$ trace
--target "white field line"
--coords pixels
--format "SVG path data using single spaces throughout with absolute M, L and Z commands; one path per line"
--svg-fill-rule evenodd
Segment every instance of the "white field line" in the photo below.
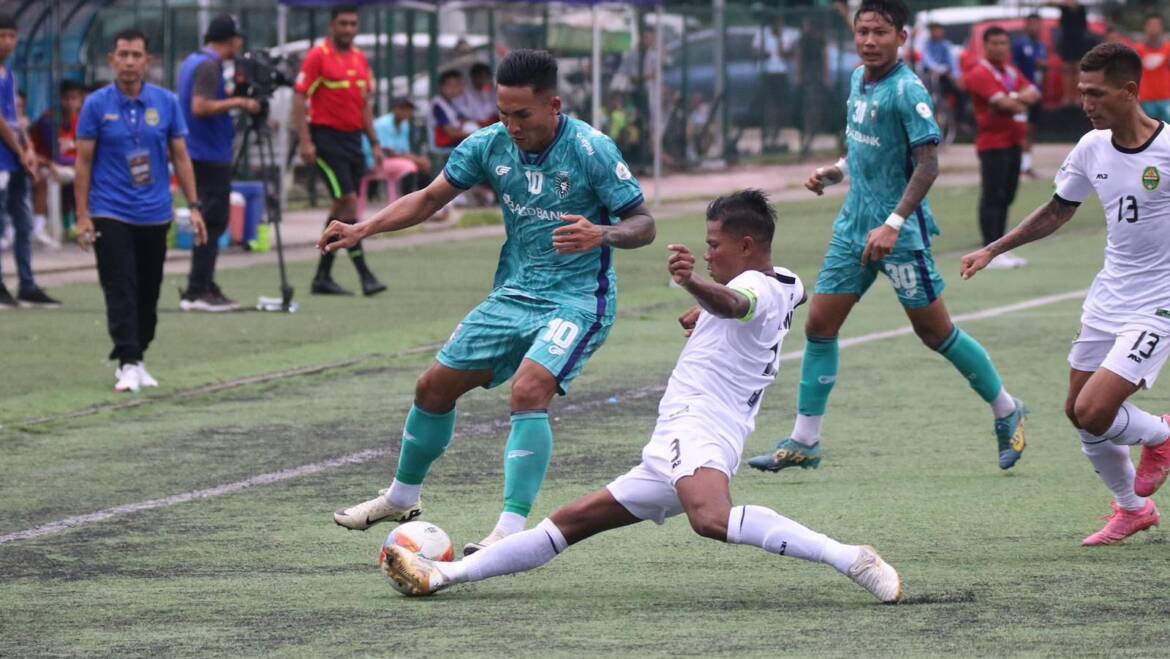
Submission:
M 0 535 L 0 545 L 52 535 L 99 522 L 148 510 L 169 507 L 197 500 L 218 497 L 254 487 L 267 485 L 347 466 L 360 464 L 389 455 L 388 449 L 368 449 L 332 459 L 263 474 L 235 482 L 150 500 L 103 509 L 92 513 L 62 519 L 29 529 Z M 953 316 L 953 321 L 960 322 L 992 318 L 1081 297 L 1087 293 L 1086 289 L 1034 298 L 1017 303 Z M 914 333 L 912 327 L 904 326 L 897 329 L 871 333 L 841 340 L 839 346 L 843 348 L 889 339 Z M 637 399 L 662 391 L 662 384 L 622 392 L 618 395 L 624 399 Z M 459 434 L 489 431 L 507 425 L 504 420 L 472 424 Z M 605 404 L 603 401 L 596 400 L 565 405 L 560 412 L 573 412 Z M 798 361 L 803 355 L 803 351 L 793 351 L 781 354 L 781 362 Z

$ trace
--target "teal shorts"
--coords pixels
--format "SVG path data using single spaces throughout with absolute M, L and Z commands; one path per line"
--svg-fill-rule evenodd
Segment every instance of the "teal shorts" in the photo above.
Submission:
M 469 313 L 457 327 L 437 356 L 439 363 L 456 370 L 492 370 L 492 379 L 484 388 L 493 388 L 509 380 L 526 358 L 543 366 L 556 378 L 559 393 L 564 395 L 591 356 L 605 342 L 613 323 L 612 318 L 602 318 L 576 308 L 545 301 L 493 292 L 488 298 Z
M 856 246 L 834 238 L 831 242 L 820 270 L 815 289 L 816 294 L 835 294 L 863 296 L 874 281 L 880 270 L 889 278 L 902 305 L 907 309 L 916 309 L 928 306 L 941 296 L 945 283 L 937 270 L 930 250 L 895 250 L 880 262 L 860 263 L 865 246 Z
M 1141 107 L 1146 115 L 1154 119 L 1166 122 L 1170 122 L 1170 100 L 1160 100 L 1158 101 L 1149 101 L 1141 102 Z

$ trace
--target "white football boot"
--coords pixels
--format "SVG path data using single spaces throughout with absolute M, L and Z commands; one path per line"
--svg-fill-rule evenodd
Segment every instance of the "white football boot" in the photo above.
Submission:
M 464 546 L 463 552 L 464 558 L 472 554 L 508 536 L 509 535 L 497 528 L 493 530 L 490 534 L 477 543 L 476 542 L 468 543 Z
M 861 545 L 858 557 L 849 568 L 847 574 L 853 581 L 864 588 L 884 603 L 896 603 L 901 599 L 903 591 L 903 585 L 899 575 L 895 569 L 884 561 L 872 546 Z
M 381 493 L 379 496 L 348 508 L 337 510 L 333 516 L 335 523 L 340 526 L 353 530 L 365 530 L 377 523 L 387 521 L 405 523 L 420 516 L 422 512 L 421 500 L 405 508 L 394 507 Z

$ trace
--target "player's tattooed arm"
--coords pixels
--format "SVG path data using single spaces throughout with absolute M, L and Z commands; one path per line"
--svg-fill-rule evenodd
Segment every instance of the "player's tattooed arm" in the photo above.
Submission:
M 603 245 L 626 249 L 638 248 L 652 243 L 656 236 L 656 228 L 654 219 L 644 204 L 640 204 L 620 216 L 621 222 L 615 226 L 606 227 L 603 237 Z
M 961 275 L 963 279 L 968 279 L 985 267 L 997 256 L 1017 247 L 1043 238 L 1053 233 L 1071 219 L 1076 211 L 1077 205 L 1062 200 L 1054 196 L 1044 205 L 1036 209 L 1016 227 L 998 240 L 987 246 L 963 257 L 961 263 Z
M 553 246 L 559 254 L 571 254 L 587 252 L 605 246 L 629 249 L 637 248 L 649 244 L 654 240 L 656 233 L 654 220 L 643 203 L 620 216 L 622 221 L 618 224 L 609 226 L 596 224 L 581 215 L 563 214 L 560 219 L 566 224 L 554 230 L 552 238 Z
M 746 317 L 751 312 L 751 301 L 742 293 L 723 285 L 697 277 L 694 273 L 695 256 L 685 245 L 672 244 L 667 247 L 671 252 L 668 262 L 668 269 L 674 282 L 686 289 L 704 310 L 720 318 L 734 318 L 738 319 Z M 679 318 L 689 337 L 689 329 L 683 319 Z
M 985 248 L 994 256 L 998 255 L 1020 246 L 1043 238 L 1053 233 L 1073 217 L 1077 209 L 1077 205 L 1065 202 L 1053 197 L 1044 205 L 1035 210 L 1014 229 Z
M 904 218 L 910 217 L 919 207 L 939 174 L 937 144 L 927 143 L 917 147 L 912 151 L 916 164 L 900 201 L 895 210 L 898 215 Z

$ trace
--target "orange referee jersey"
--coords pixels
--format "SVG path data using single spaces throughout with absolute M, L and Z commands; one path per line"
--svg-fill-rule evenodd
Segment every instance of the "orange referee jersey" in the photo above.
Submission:
M 309 51 L 296 82 L 295 91 L 305 94 L 309 102 L 308 115 L 310 124 L 329 127 L 339 131 L 351 132 L 364 130 L 363 115 L 368 96 L 373 87 L 373 81 L 367 60 L 363 52 L 355 46 L 343 53 L 336 50 L 330 40 L 326 40 Z

